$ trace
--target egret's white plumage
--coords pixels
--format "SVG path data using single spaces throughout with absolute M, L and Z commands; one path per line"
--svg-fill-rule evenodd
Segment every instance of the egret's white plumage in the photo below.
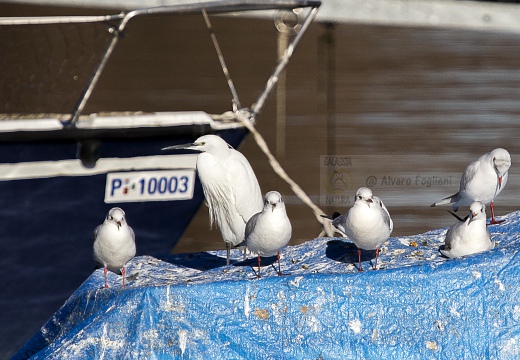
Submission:
M 215 221 L 220 231 L 228 249 L 227 261 L 229 265 L 229 250 L 244 240 L 245 229 L 247 221 L 255 214 L 262 210 L 263 205 L 261 190 L 253 170 L 245 157 L 239 152 L 234 149 L 221 138 L 215 135 L 206 135 L 198 138 L 195 143 L 168 147 L 164 149 L 188 149 L 201 152 L 197 158 L 197 172 L 201 182 L 209 210 L 210 220 L 210 227 Z
M 377 265 L 377 259 L 379 252 L 379 248 L 389 237 L 393 229 L 393 222 L 386 207 L 378 196 L 373 196 L 372 191 L 368 188 L 362 187 L 357 190 L 354 204 L 347 213 L 334 218 L 332 222 L 333 226 L 341 233 L 352 241 L 358 247 L 359 266 L 359 270 L 362 270 L 360 249 L 367 250 L 376 250 L 376 258 L 374 268 L 375 269 Z
M 118 207 L 114 207 L 109 212 L 102 224 L 96 227 L 93 234 L 93 252 L 95 261 L 104 267 L 105 283 L 105 287 L 108 287 L 107 274 L 107 269 L 117 274 L 122 274 L 123 278 L 123 288 L 125 285 L 124 279 L 126 274 L 126 263 L 134 257 L 136 253 L 135 235 L 133 229 L 127 224 L 124 211 Z
M 483 155 L 478 159 L 470 163 L 465 170 L 461 178 L 459 192 L 453 195 L 447 197 L 436 203 L 432 204 L 432 207 L 447 204 L 451 204 L 455 212 L 461 206 L 469 205 L 476 201 L 478 201 L 486 205 L 490 205 L 492 215 L 491 224 L 500 223 L 495 220 L 494 209 L 494 200 L 506 185 L 508 178 L 508 171 L 511 165 L 511 157 L 507 150 L 501 148 L 497 148 Z
M 464 256 L 489 250 L 493 248 L 494 244 L 491 239 L 490 233 L 486 225 L 486 218 L 485 205 L 480 202 L 473 202 L 470 207 L 470 214 L 464 221 L 460 221 L 450 227 L 446 234 L 444 250 L 439 251 L 447 257 L 452 258 Z
M 292 233 L 292 229 L 290 221 L 286 213 L 285 205 L 280 193 L 276 191 L 270 191 L 265 196 L 263 210 L 251 217 L 246 226 L 245 235 L 245 242 L 243 243 L 247 249 L 258 256 L 258 277 L 260 277 L 260 257 L 277 255 L 279 269 L 278 274 L 282 276 L 280 264 L 280 250 L 289 242 Z

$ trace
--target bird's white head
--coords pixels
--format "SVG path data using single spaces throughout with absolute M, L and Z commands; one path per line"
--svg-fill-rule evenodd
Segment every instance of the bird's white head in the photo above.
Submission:
M 356 195 L 355 203 L 363 203 L 370 207 L 373 202 L 373 196 L 372 192 L 369 188 L 363 187 L 362 187 L 357 190 Z
M 118 228 L 118 229 L 125 224 L 126 220 L 125 219 L 125 213 L 122 209 L 118 207 L 111 208 L 105 220 L 105 223 L 114 223 Z
M 264 210 L 269 210 L 273 211 L 276 209 L 284 209 L 285 207 L 282 197 L 280 193 L 276 191 L 269 191 L 264 197 Z
M 502 148 L 497 148 L 490 153 L 494 168 L 499 180 L 499 188 L 502 184 L 502 178 L 508 171 L 511 165 L 511 159 L 510 155 L 508 151 Z
M 470 210 L 470 222 L 475 220 L 486 219 L 485 205 L 482 203 L 478 201 L 471 203 Z
M 187 149 L 202 152 L 207 152 L 211 154 L 216 154 L 220 153 L 225 152 L 232 148 L 227 142 L 220 137 L 215 135 L 204 135 L 197 139 L 192 143 L 185 144 L 172 146 L 164 148 L 161 150 L 183 149 Z

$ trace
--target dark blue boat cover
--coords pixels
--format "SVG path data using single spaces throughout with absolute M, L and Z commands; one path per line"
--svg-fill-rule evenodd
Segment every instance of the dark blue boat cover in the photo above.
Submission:
M 256 279 L 256 260 L 253 256 L 244 261 L 236 250 L 233 264 L 225 267 L 225 252 L 173 255 L 160 259 L 144 256 L 135 258 L 129 265 L 130 278 L 126 289 L 122 289 L 120 276 L 110 273 L 110 289 L 103 289 L 103 271 L 97 269 L 37 334 L 13 358 L 57 359 L 367 359 L 520 359 L 520 275 L 519 244 L 520 212 L 505 215 L 506 223 L 489 227 L 497 248 L 488 252 L 451 260 L 443 258 L 437 250 L 443 242 L 446 228 L 415 236 L 392 238 L 386 243 L 380 256 L 377 271 L 371 270 L 374 252 L 363 252 L 363 273 L 353 265 L 357 258 L 355 246 L 341 239 L 319 238 L 297 246 L 287 247 L 282 254 L 282 270 L 288 276 L 277 276 L 274 258 L 263 259 L 262 278 Z

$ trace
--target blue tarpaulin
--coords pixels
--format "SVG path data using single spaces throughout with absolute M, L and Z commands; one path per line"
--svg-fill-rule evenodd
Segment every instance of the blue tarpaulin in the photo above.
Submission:
M 14 360 L 30 356 L 34 359 L 116 359 L 135 358 L 158 359 L 421 359 L 520 359 L 520 272 L 519 247 L 520 211 L 504 216 L 505 223 L 488 227 L 497 246 L 488 252 L 450 260 L 441 256 L 437 250 L 443 242 L 446 229 L 435 230 L 421 235 L 392 238 L 386 242 L 378 261 L 378 270 L 372 270 L 373 252 L 363 251 L 363 273 L 356 269 L 357 251 L 352 243 L 339 238 L 318 238 L 296 246 L 287 247 L 282 253 L 282 271 L 288 275 L 277 277 L 274 258 L 264 259 L 261 279 L 256 279 L 256 258 L 244 260 L 236 250 L 233 265 L 225 266 L 225 251 L 165 256 L 161 259 L 145 256 L 134 258 L 128 266 L 130 278 L 126 289 L 121 288 L 121 277 L 110 273 L 110 289 L 103 289 L 103 271 L 97 269 L 27 344 L 15 355 Z

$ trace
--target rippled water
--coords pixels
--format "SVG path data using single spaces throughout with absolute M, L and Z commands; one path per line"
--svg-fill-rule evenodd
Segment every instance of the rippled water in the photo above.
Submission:
M 287 77 L 287 111 L 284 166 L 288 172 L 319 205 L 327 213 L 337 210 L 346 212 L 358 187 L 367 185 L 374 178 L 373 191 L 384 200 L 394 220 L 394 235 L 414 234 L 451 225 L 454 219 L 445 211 L 449 208 L 431 208 L 430 204 L 457 191 L 461 174 L 470 162 L 496 147 L 505 147 L 511 154 L 513 163 L 508 184 L 496 201 L 497 213 L 504 214 L 518 208 L 518 147 L 520 103 L 520 70 L 518 35 L 433 29 L 408 29 L 354 25 L 337 25 L 333 32 L 335 47 L 334 91 L 328 91 L 336 100 L 331 103 L 327 101 L 327 46 L 322 42 L 325 31 L 323 25 L 315 25 L 290 64 Z M 288 212 L 293 224 L 293 243 L 298 243 L 318 235 L 320 229 L 310 210 L 301 205 L 284 183 L 276 176 L 252 140 L 248 139 L 241 149 L 251 161 L 264 190 L 279 189 L 289 200 Z M 179 252 L 190 251 L 194 248 L 222 248 L 218 232 L 213 230 L 209 241 L 206 236 L 207 210 L 203 208 L 174 251 Z M 327 154 L 347 159 L 347 165 L 338 169 L 344 183 L 333 206 L 329 206 L 320 196 L 332 195 L 327 186 L 329 167 L 322 161 Z M 275 103 L 272 97 L 269 108 L 261 115 L 258 126 L 275 150 Z

